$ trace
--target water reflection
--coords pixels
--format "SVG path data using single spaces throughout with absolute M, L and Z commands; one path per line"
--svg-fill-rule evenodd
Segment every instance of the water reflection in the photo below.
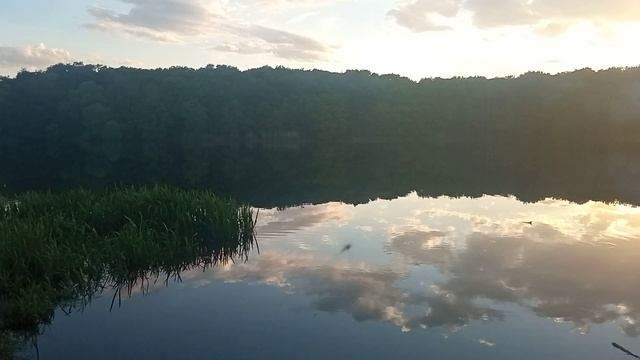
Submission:
M 500 237 L 490 234 L 474 233 L 467 238 L 467 248 L 442 267 L 442 271 L 451 277 L 438 285 L 439 290 L 456 298 L 468 299 L 485 298 L 497 301 L 515 302 L 534 311 L 538 315 L 560 321 L 567 321 L 585 331 L 593 324 L 598 324 L 608 321 L 617 321 L 628 336 L 638 336 L 639 328 L 640 291 L 635 285 L 640 267 L 640 249 L 635 241 L 615 239 L 608 239 L 605 246 L 598 246 L 599 243 L 567 242 L 567 235 L 545 225 L 531 230 L 522 236 Z
M 181 274 L 183 285 L 175 293 L 192 291 L 196 300 L 181 305 L 186 313 L 206 312 L 212 297 L 231 296 L 229 312 L 237 310 L 246 315 L 225 326 L 243 333 L 255 328 L 254 322 L 266 312 L 274 311 L 261 298 L 273 290 L 285 296 L 278 301 L 279 307 L 310 311 L 323 333 L 313 340 L 322 342 L 328 334 L 346 334 L 335 315 L 346 315 L 358 324 L 358 333 L 367 338 L 376 335 L 375 324 L 387 326 L 408 339 L 413 335 L 427 336 L 433 332 L 446 334 L 440 340 L 463 333 L 476 344 L 488 349 L 511 349 L 496 358 L 513 358 L 511 344 L 536 343 L 530 357 L 539 358 L 544 354 L 567 358 L 577 358 L 594 351 L 609 351 L 611 340 L 595 327 L 614 328 L 626 337 L 637 337 L 640 333 L 640 289 L 635 285 L 640 268 L 640 209 L 624 205 L 593 202 L 579 204 L 551 199 L 534 203 L 524 203 L 509 197 L 486 196 L 481 198 L 422 198 L 412 194 L 395 200 L 378 200 L 359 206 L 337 203 L 282 209 L 262 210 L 257 229 L 261 250 L 244 263 L 230 263 L 211 270 L 192 269 Z M 255 298 L 245 299 L 238 309 L 233 308 L 232 286 L 253 286 Z M 595 337 L 584 344 L 565 338 L 567 349 L 560 349 L 556 339 L 572 329 L 585 338 Z M 294 333 L 313 325 L 286 316 L 278 325 Z M 159 292 L 140 303 L 166 304 L 168 296 Z M 553 333 L 550 339 L 531 340 L 529 333 Z M 431 336 L 427 347 L 438 347 Z M 519 327 L 525 329 L 525 336 L 513 331 Z M 349 344 L 348 337 L 333 342 Z M 346 244 L 353 244 L 349 251 L 341 252 Z M 402 342 L 399 338 L 386 338 L 390 342 Z M 258 346 L 268 346 L 257 337 Z
M 268 219 L 263 221 L 263 226 L 261 226 L 260 233 L 262 237 L 277 236 L 283 234 L 301 230 L 322 223 L 330 221 L 339 221 L 347 219 L 349 211 L 345 205 L 340 203 L 327 203 L 320 205 L 304 206 L 292 208 L 287 208 L 279 210 L 262 210 L 262 218 Z
M 505 315 L 495 304 L 507 302 L 514 303 L 557 322 L 569 322 L 580 331 L 587 331 L 591 325 L 614 321 L 631 337 L 640 334 L 640 289 L 634 285 L 640 269 L 640 214 L 636 208 L 592 202 L 581 205 L 551 199 L 533 204 L 524 204 L 512 198 L 486 197 L 477 200 L 444 198 L 420 199 L 413 195 L 394 201 L 377 201 L 352 209 L 347 205 L 332 204 L 290 209 L 275 214 L 257 229 L 272 237 L 276 228 L 283 235 L 314 224 L 338 226 L 341 232 L 362 228 L 388 236 L 380 241 L 387 253 L 395 256 L 393 264 L 369 264 L 366 258 L 348 262 L 334 256 L 303 255 L 291 249 L 286 252 L 268 252 L 253 262 L 232 267 L 214 275 L 226 281 L 259 281 L 313 296 L 316 309 L 329 312 L 342 311 L 351 314 L 355 320 L 378 320 L 390 322 L 406 330 L 422 327 L 444 327 L 456 329 L 474 320 L 503 319 Z M 420 279 L 425 286 L 409 286 L 403 282 L 424 266 L 435 267 L 445 280 Z M 353 219 L 344 220 L 348 211 L 353 211 Z M 366 219 L 371 213 L 379 216 Z M 285 213 L 288 221 L 280 220 Z M 358 224 L 365 219 L 368 225 Z

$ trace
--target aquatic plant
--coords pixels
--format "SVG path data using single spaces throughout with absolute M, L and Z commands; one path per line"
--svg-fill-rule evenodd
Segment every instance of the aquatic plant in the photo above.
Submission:
M 236 259 L 247 260 L 249 252 L 256 246 L 254 228 L 257 217 L 249 206 L 230 199 L 220 198 L 208 191 L 181 189 L 163 186 L 141 188 L 125 187 L 96 191 L 80 189 L 61 192 L 28 192 L 0 202 L 0 348 L 11 348 L 22 335 L 17 334 L 31 331 L 50 321 L 56 308 L 70 310 L 89 302 L 93 295 L 107 289 L 114 289 L 114 300 L 124 289 L 130 294 L 133 286 L 147 287 L 151 280 L 178 278 L 182 271 L 198 266 L 204 268 Z

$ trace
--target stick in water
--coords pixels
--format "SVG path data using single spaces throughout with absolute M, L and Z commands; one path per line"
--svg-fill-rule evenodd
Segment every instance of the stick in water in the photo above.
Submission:
M 618 344 L 614 342 L 613 341 L 612 346 L 620 350 L 630 356 L 640 359 L 640 356 L 639 356 L 635 354 Z

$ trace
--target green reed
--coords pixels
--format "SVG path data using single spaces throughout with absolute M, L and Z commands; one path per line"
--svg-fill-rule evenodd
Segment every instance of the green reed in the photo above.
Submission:
M 18 331 L 31 331 L 50 321 L 56 308 L 70 309 L 88 302 L 94 294 L 104 289 L 115 288 L 118 296 L 123 288 L 130 293 L 133 286 L 147 286 L 151 280 L 177 278 L 181 272 L 197 266 L 208 267 L 238 258 L 246 261 L 250 251 L 256 246 L 254 229 L 257 216 L 249 206 L 230 199 L 220 198 L 208 191 L 179 189 L 171 187 L 157 186 L 148 188 L 123 187 L 100 191 L 79 189 L 62 192 L 28 192 L 9 199 L 0 199 L 0 350 L 12 342 Z

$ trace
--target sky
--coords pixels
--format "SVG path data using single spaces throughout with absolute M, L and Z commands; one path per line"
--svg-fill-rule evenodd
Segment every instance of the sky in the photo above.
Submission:
M 521 74 L 528 71 L 555 73 L 588 67 L 595 69 L 640 65 L 640 0 L 1 0 L 0 5 L 0 75 L 14 76 L 20 69 L 41 69 L 55 63 L 79 61 L 109 65 L 151 68 L 174 66 L 202 67 L 208 64 L 224 64 L 246 69 L 267 65 L 335 71 L 363 69 L 378 73 L 394 73 L 417 80 L 428 77 L 479 76 L 494 77 Z

